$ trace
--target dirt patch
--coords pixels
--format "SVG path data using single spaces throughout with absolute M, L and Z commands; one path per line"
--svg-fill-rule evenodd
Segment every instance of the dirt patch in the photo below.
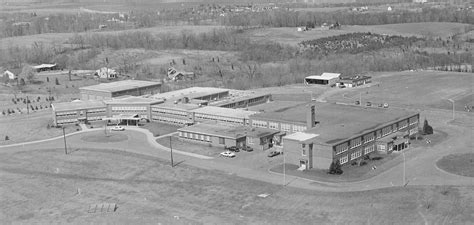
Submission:
M 458 175 L 470 177 L 474 177 L 474 153 L 465 153 L 463 154 L 453 154 L 445 156 L 444 157 L 437 161 L 436 165 L 441 169 L 450 173 L 456 174 Z

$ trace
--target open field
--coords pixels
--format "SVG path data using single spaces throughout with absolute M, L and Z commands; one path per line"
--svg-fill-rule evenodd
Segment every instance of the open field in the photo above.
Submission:
M 295 45 L 301 42 L 301 41 L 310 40 L 356 32 L 370 32 L 380 34 L 427 37 L 439 37 L 446 38 L 452 35 L 465 32 L 465 28 L 469 26 L 469 24 L 438 22 L 432 22 L 428 23 L 416 23 L 394 24 L 381 25 L 363 26 L 358 25 L 352 26 L 343 25 L 341 29 L 337 30 L 322 30 L 318 28 L 303 32 L 297 32 L 296 27 L 266 28 L 257 29 L 246 31 L 250 38 L 257 41 L 272 41 L 285 44 Z
M 472 153 L 466 153 L 462 154 L 454 154 L 445 156 L 436 163 L 438 167 L 448 172 L 463 176 L 474 177 L 474 154 Z
M 63 132 L 61 128 L 56 128 L 52 127 L 48 129 L 47 126 L 48 124 L 52 125 L 51 112 L 49 109 L 29 114 L 25 114 L 12 116 L 0 116 L 0 145 L 5 145 L 24 142 L 39 140 L 61 136 Z M 66 133 L 76 132 L 81 127 L 71 126 L 67 126 L 65 130 Z M 9 137 L 8 141 L 5 140 L 5 136 Z
M 140 127 L 149 130 L 155 137 L 165 135 L 171 133 L 176 132 L 178 128 L 181 128 L 178 126 L 176 126 L 168 124 L 155 122 L 148 122 L 150 123 L 145 123 Z
M 439 186 L 397 187 L 364 192 L 330 193 L 304 190 L 270 184 L 213 171 L 199 169 L 182 164 L 172 169 L 167 163 L 156 158 L 118 151 L 93 149 L 81 149 L 65 156 L 60 148 L 30 151 L 0 152 L 0 178 L 3 184 L 0 188 L 4 197 L 0 206 L 0 219 L 5 222 L 24 223 L 103 223 L 126 224 L 132 223 L 145 224 L 153 223 L 170 224 L 316 224 L 386 224 L 390 223 L 403 224 L 435 223 L 441 221 L 451 224 L 465 224 L 474 222 L 472 211 L 474 207 L 472 188 L 466 187 Z M 117 203 L 118 207 L 114 213 L 87 213 L 90 204 L 109 203 Z M 271 195 L 263 199 L 256 196 L 266 192 Z
M 363 104 L 369 101 L 373 104 L 377 104 L 386 102 L 390 105 L 407 107 L 419 109 L 427 107 L 452 110 L 452 103 L 446 99 L 453 98 L 467 104 L 473 100 L 468 97 L 472 96 L 474 84 L 471 82 L 473 78 L 474 74 L 470 73 L 445 72 L 435 71 L 427 71 L 413 72 L 407 71 L 405 72 L 392 72 L 373 74 L 373 81 L 375 85 L 368 87 L 349 88 L 345 89 L 343 93 L 339 93 L 328 98 L 329 101 L 344 102 L 352 104 L 357 100 L 362 99 Z M 455 109 L 459 111 L 464 111 L 464 105 L 460 104 L 455 104 Z

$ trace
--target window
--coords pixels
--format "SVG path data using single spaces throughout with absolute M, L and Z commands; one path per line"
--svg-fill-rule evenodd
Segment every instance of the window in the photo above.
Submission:
M 416 127 L 412 129 L 410 129 L 409 134 L 410 135 L 412 135 L 418 133 L 418 128 Z
M 302 156 L 306 156 L 306 151 L 303 147 L 302 152 Z
M 179 131 L 178 135 L 179 133 L 179 137 L 182 137 L 183 133 L 184 132 Z
M 373 133 L 371 133 L 364 136 L 364 143 L 367 143 L 373 141 L 375 138 Z
M 293 132 L 300 132 L 306 130 L 306 126 L 294 125 L 293 126 Z
M 351 156 L 351 160 L 359 158 L 362 154 L 362 151 L 360 150 L 357 151 L 352 153 Z
M 390 126 L 386 127 L 385 126 L 382 130 L 382 136 L 386 136 L 391 133 L 392 133 L 392 127 Z
M 183 132 L 184 137 L 187 137 L 187 133 L 185 132 Z
M 340 154 L 347 151 L 348 150 L 348 146 L 347 143 L 346 143 L 336 146 L 336 155 Z
M 278 130 L 278 123 L 274 122 L 269 122 L 269 128 L 272 129 Z
M 399 129 L 397 129 L 397 124 L 396 123 L 392 125 L 392 129 L 394 133 L 395 132 Z
M 225 139 L 221 137 L 219 137 L 219 144 L 225 144 Z
M 369 145 L 365 147 L 364 152 L 365 155 L 370 153 L 374 151 L 374 145 Z
M 281 128 L 281 131 L 284 131 L 289 132 L 291 128 L 291 125 L 289 124 L 282 124 L 284 123 L 280 124 Z
M 351 141 L 351 149 L 357 147 L 361 145 L 361 139 L 360 137 L 352 140 Z
M 346 155 L 344 156 L 339 158 L 339 161 L 341 165 L 342 165 L 348 162 L 348 155 Z
M 248 144 L 253 144 L 254 142 L 253 143 L 253 138 L 251 137 L 247 137 L 247 140 Z
M 407 127 L 408 125 L 406 120 L 399 122 L 399 129 L 403 129 Z
M 418 117 L 416 116 L 409 119 L 409 122 L 410 120 L 409 125 L 413 125 L 418 123 Z

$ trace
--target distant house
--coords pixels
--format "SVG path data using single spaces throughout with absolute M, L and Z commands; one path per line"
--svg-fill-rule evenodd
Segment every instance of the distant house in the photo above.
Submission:
M 305 26 L 301 27 L 297 27 L 297 31 L 299 32 L 306 31 L 309 29 Z
M 17 77 L 14 73 L 9 71 L 10 70 L 6 70 L 6 71 L 2 73 L 2 77 L 8 77 L 8 79 L 13 80 L 17 79 Z
M 371 82 L 371 76 L 357 75 L 356 76 L 348 77 L 341 77 L 338 83 L 338 85 L 343 85 L 347 87 L 355 87 L 363 85 Z
M 388 6 L 387 11 L 392 11 L 393 9 L 393 7 L 392 6 Z
M 321 75 L 313 75 L 309 76 L 304 79 L 304 83 L 308 85 L 309 84 L 329 85 L 335 85 L 338 81 L 341 74 L 339 73 L 324 73 Z
M 106 79 L 113 79 L 117 78 L 117 72 L 113 69 L 108 68 L 104 67 L 103 67 L 98 70 L 96 70 L 94 75 L 98 76 L 99 78 Z
M 33 66 L 33 69 L 37 70 L 35 71 L 38 72 L 47 71 L 56 70 L 58 69 L 57 64 L 40 64 L 42 65 Z
M 426 3 L 429 1 L 427 0 L 413 0 L 414 3 Z

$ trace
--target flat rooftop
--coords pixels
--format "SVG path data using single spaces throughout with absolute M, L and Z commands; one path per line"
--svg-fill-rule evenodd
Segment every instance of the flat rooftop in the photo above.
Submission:
M 250 115 L 252 115 L 258 113 L 258 112 L 239 109 L 233 109 L 220 107 L 212 106 L 204 106 L 206 107 L 202 107 L 192 110 L 192 112 L 199 113 L 223 116 L 237 118 L 248 119 Z
M 251 118 L 259 119 L 264 119 L 289 122 L 306 123 L 306 116 L 307 106 L 310 102 L 286 101 L 274 101 L 262 104 L 254 106 L 247 108 L 252 111 L 256 111 L 261 113 L 259 113 L 251 116 Z
M 150 104 L 150 105 L 163 103 L 165 101 L 161 99 L 147 98 L 136 96 L 128 96 L 126 97 L 115 98 L 110 100 L 105 100 L 105 103 L 108 104 Z
M 227 89 L 218 88 L 210 87 L 193 87 L 189 88 L 183 89 L 157 94 L 152 96 L 154 98 L 162 98 L 167 100 L 176 99 L 187 97 L 191 99 L 215 94 L 224 93 L 230 91 Z
M 219 100 L 211 102 L 208 104 L 215 106 L 220 106 L 238 102 L 245 100 L 250 99 L 271 95 L 272 94 L 266 93 L 259 93 L 252 91 L 229 90 L 229 96 L 222 98 Z
M 87 101 L 81 100 L 75 100 L 71 102 L 68 102 L 52 103 L 52 106 L 53 110 L 58 111 L 64 111 L 81 110 L 88 109 L 101 108 L 105 108 L 106 106 L 104 102 L 103 101 L 95 100 L 85 100 Z
M 252 128 L 244 126 L 229 126 L 228 124 L 224 124 L 216 122 L 207 122 L 205 123 L 201 123 L 177 129 L 180 131 L 196 133 L 228 138 L 235 139 L 246 136 L 257 137 L 262 137 L 278 133 L 280 131 L 262 128 Z
M 316 119 L 319 123 L 314 127 L 305 131 L 307 133 L 317 134 L 320 135 L 314 139 L 321 144 L 333 145 L 358 135 L 383 127 L 388 124 L 406 118 L 417 115 L 419 113 L 402 109 L 367 107 L 351 105 L 344 105 L 329 103 L 316 103 Z
M 89 86 L 78 88 L 81 90 L 86 90 L 104 92 L 111 92 L 109 93 L 116 92 L 130 90 L 136 89 L 139 88 L 143 88 L 152 86 L 161 85 L 161 83 L 157 82 L 146 81 L 138 80 L 121 80 L 123 81 L 119 81 L 108 83 L 103 83 L 96 85 Z
M 312 79 L 325 80 L 329 80 L 337 78 L 339 78 L 341 74 L 339 73 L 324 73 L 320 75 L 313 75 L 305 77 L 305 79 Z

